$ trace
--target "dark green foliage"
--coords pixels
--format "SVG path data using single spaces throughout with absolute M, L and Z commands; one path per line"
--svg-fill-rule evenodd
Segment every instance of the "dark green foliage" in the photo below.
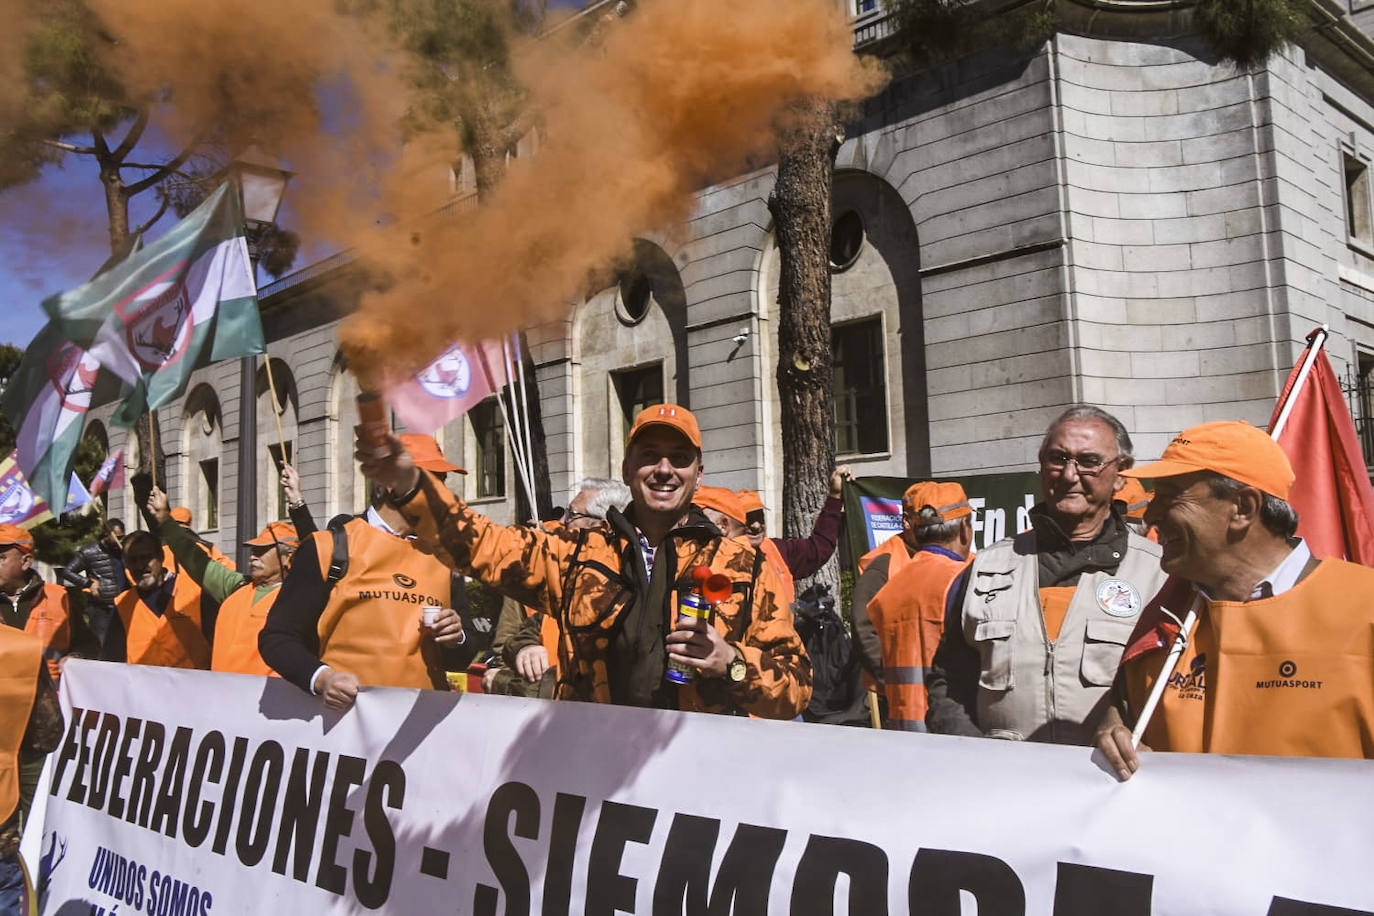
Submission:
M 1219 58 L 1243 69 L 1255 64 L 1262 64 L 1270 56 L 1296 40 L 1311 24 L 1303 2 L 1299 0 L 1200 0 L 1194 10 L 1194 25 Z
M 917 67 L 929 66 L 989 48 L 1008 48 L 1019 53 L 1030 53 L 1054 34 L 1057 23 L 1053 0 L 1037 0 L 990 16 L 983 5 L 975 6 L 966 0 L 894 0 L 891 6 L 899 52 Z
M 12 344 L 0 344 L 0 381 L 6 382 L 18 366 L 24 351 Z M 16 433 L 6 416 L 0 413 L 0 461 L 14 450 L 16 443 Z
M 466 582 L 467 594 L 473 615 L 477 617 L 483 617 L 495 621 L 499 615 L 503 602 L 503 598 L 501 594 L 483 583 L 469 578 Z

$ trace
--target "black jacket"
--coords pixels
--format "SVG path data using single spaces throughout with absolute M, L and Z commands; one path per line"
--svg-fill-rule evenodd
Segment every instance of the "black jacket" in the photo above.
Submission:
M 98 540 L 80 547 L 71 563 L 62 570 L 62 578 L 69 583 L 83 589 L 94 582 L 98 584 L 98 599 L 103 603 L 112 604 L 117 596 L 129 587 L 121 554 L 111 553 Z

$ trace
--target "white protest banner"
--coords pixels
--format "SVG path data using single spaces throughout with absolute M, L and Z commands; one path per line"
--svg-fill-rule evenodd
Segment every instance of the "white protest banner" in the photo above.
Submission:
M 52 761 L 53 783 L 43 830 L 45 913 L 200 915 L 245 913 L 550 914 L 960 914 L 962 892 L 984 914 L 1206 914 L 1312 916 L 1373 911 L 1374 763 L 1360 761 L 1149 755 L 1135 778 L 1122 785 L 1092 762 L 1090 750 L 464 694 L 365 688 L 350 712 L 325 713 L 318 699 L 276 679 L 70 661 L 61 680 L 67 732 Z

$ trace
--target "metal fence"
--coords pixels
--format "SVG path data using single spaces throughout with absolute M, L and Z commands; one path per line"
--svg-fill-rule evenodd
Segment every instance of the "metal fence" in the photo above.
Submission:
M 1352 367 L 1342 381 L 1342 385 L 1361 445 L 1366 465 L 1374 469 L 1374 370 L 1358 374 Z

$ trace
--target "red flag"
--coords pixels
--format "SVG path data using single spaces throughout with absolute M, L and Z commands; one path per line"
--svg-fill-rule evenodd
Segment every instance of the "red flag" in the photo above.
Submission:
M 485 398 L 507 383 L 504 359 L 499 341 L 479 344 L 454 343 L 431 363 L 414 376 L 385 386 L 384 391 L 388 403 L 407 428 L 414 432 L 432 433 L 461 416 Z
M 1295 398 L 1288 420 L 1277 439 L 1294 468 L 1296 479 L 1288 500 L 1299 513 L 1299 532 L 1315 556 L 1340 558 L 1374 567 L 1374 498 L 1358 436 L 1338 380 L 1325 353 L 1319 350 L 1305 383 L 1297 392 L 1293 392 L 1303 361 L 1294 367 L 1269 423 L 1271 431 L 1289 397 Z

